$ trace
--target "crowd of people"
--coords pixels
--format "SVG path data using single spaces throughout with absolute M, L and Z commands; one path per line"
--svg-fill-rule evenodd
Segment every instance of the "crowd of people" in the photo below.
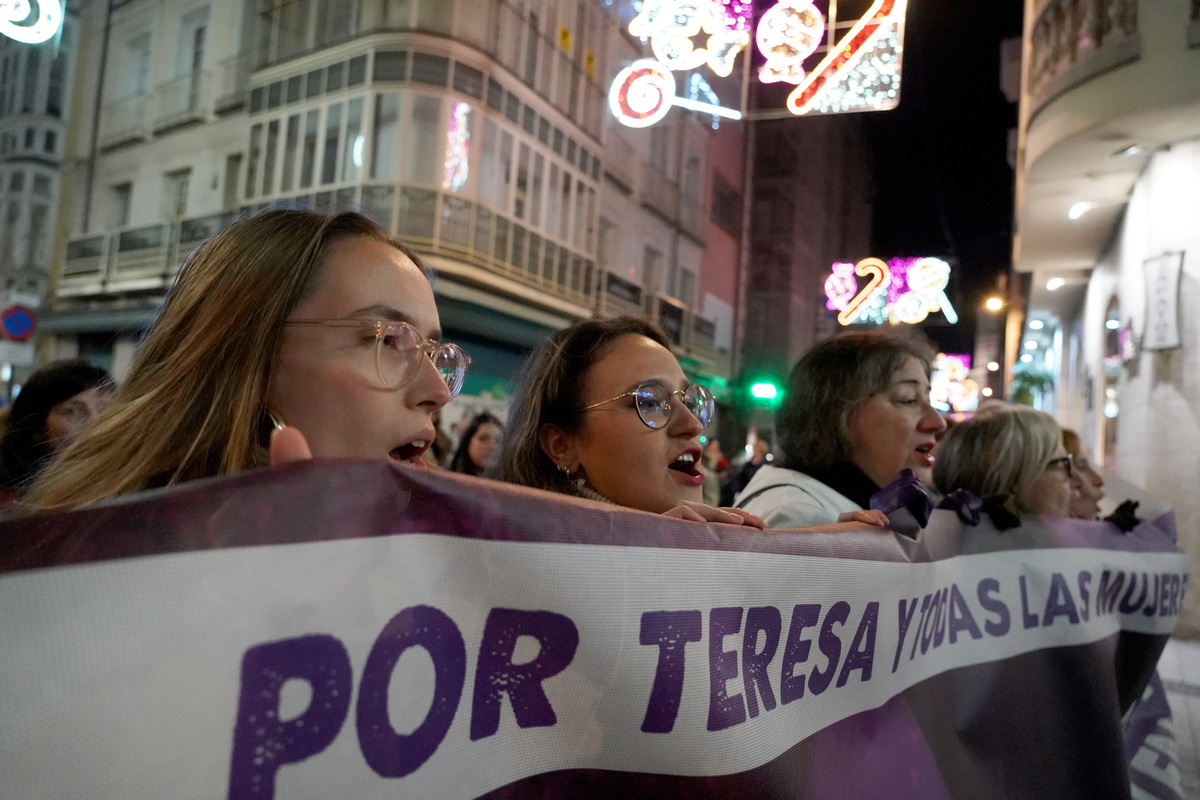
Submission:
M 547 338 L 527 360 L 506 421 L 485 413 L 471 417 L 452 451 L 437 421 L 442 408 L 460 392 L 471 359 L 459 346 L 443 341 L 429 272 L 415 253 L 361 214 L 276 209 L 233 223 L 190 256 L 119 390 L 104 372 L 79 363 L 53 364 L 33 376 L 14 403 L 1 449 L 5 486 L 17 499 L 15 512 L 76 508 L 132 492 L 306 458 L 366 457 L 465 473 L 683 519 L 783 529 L 887 524 L 869 499 L 907 470 L 942 493 L 965 488 L 981 496 L 1009 495 L 1024 514 L 1096 517 L 1103 481 L 1088 465 L 1077 436 L 1061 430 L 1050 416 L 1028 408 L 1000 406 L 948 429 L 929 399 L 932 352 L 918 339 L 888 332 L 852 333 L 819 343 L 792 370 L 777 420 L 778 452 L 761 436 L 745 464 L 732 470 L 715 440 L 701 438 L 714 417 L 714 399 L 706 388 L 689 380 L 659 328 L 633 317 L 581 321 Z

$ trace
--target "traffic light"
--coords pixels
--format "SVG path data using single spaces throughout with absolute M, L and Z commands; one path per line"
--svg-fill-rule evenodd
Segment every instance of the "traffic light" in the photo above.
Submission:
M 779 396 L 779 389 L 774 383 L 766 381 L 752 383 L 750 390 L 751 396 L 759 400 L 772 401 L 776 400 Z
M 769 376 L 759 376 L 747 381 L 745 385 L 749 403 L 753 406 L 776 408 L 783 398 L 783 391 L 779 381 Z

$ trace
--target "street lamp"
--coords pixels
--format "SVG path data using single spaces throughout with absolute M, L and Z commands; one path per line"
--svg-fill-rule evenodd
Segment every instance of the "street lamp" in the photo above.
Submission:
M 993 296 L 986 299 L 985 306 L 988 311 L 995 312 L 1000 311 L 1003 306 L 1003 300 L 997 296 Z

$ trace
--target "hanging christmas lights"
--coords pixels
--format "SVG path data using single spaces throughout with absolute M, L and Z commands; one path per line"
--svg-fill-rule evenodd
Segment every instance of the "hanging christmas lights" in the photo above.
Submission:
M 915 324 L 922 322 L 931 313 L 941 311 L 950 324 L 957 323 L 958 316 L 945 293 L 951 271 L 950 265 L 942 259 L 926 258 L 893 259 L 886 263 L 876 258 L 865 259 L 855 264 L 840 262 L 833 264 L 830 276 L 825 280 L 826 308 L 839 311 L 838 322 L 843 325 L 870 323 Z M 855 276 L 869 279 L 861 288 Z
M 638 128 L 647 127 L 661 120 L 673 105 L 732 119 L 741 119 L 741 112 L 694 99 L 677 97 L 673 72 L 663 64 L 652 59 L 643 59 L 634 62 L 617 74 L 609 92 L 609 111 L 625 126 Z
M 35 9 L 28 0 L 0 0 L 0 34 L 24 43 L 34 44 L 46 41 L 58 33 L 64 18 L 61 0 L 37 0 Z M 26 24 L 32 13 L 34 20 L 32 24 Z
M 825 32 L 826 19 L 810 0 L 782 0 L 765 12 L 756 30 L 756 44 L 767 62 L 759 71 L 760 80 L 765 83 L 784 82 L 799 84 L 804 78 L 803 62 L 819 47 Z
M 853 25 L 847 34 L 834 44 L 818 65 L 800 81 L 788 98 L 787 107 L 793 114 L 834 113 L 886 110 L 899 103 L 899 94 L 903 34 L 906 0 L 875 0 L 866 14 Z M 801 0 L 785 0 L 791 6 L 801 6 Z M 830 0 L 831 17 L 836 9 L 836 0 Z M 765 15 L 759 26 L 760 33 L 768 20 Z M 802 50 L 803 38 L 793 45 Z M 794 70 L 783 74 L 794 75 Z
M 731 74 L 737 56 L 749 42 L 747 3 L 722 3 L 715 0 L 644 0 L 640 13 L 630 22 L 629 33 L 649 42 L 656 57 L 670 70 L 688 71 L 707 64 L 715 74 L 725 77 Z M 693 41 L 697 36 L 705 39 L 702 47 Z

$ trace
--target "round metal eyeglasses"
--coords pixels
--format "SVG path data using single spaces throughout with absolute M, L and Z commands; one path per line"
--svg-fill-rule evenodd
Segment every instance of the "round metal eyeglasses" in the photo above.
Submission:
M 648 382 L 639 385 L 634 390 L 583 408 L 580 412 L 585 412 L 627 397 L 634 397 L 634 406 L 641 421 L 649 428 L 658 429 L 665 427 L 670 420 L 673 410 L 672 397 L 679 395 L 684 408 L 688 411 L 706 428 L 712 420 L 714 411 L 714 398 L 706 387 L 693 383 L 682 389 L 672 391 L 656 382 Z
M 374 354 L 377 377 L 384 388 L 397 389 L 409 383 L 416 377 L 425 357 L 430 360 L 449 389 L 452 398 L 457 396 L 462 389 L 471 359 L 462 348 L 455 344 L 426 339 L 410 324 L 403 322 L 340 319 L 336 320 L 289 320 L 285 326 L 311 326 L 341 328 L 358 328 L 373 335 L 375 343 Z

